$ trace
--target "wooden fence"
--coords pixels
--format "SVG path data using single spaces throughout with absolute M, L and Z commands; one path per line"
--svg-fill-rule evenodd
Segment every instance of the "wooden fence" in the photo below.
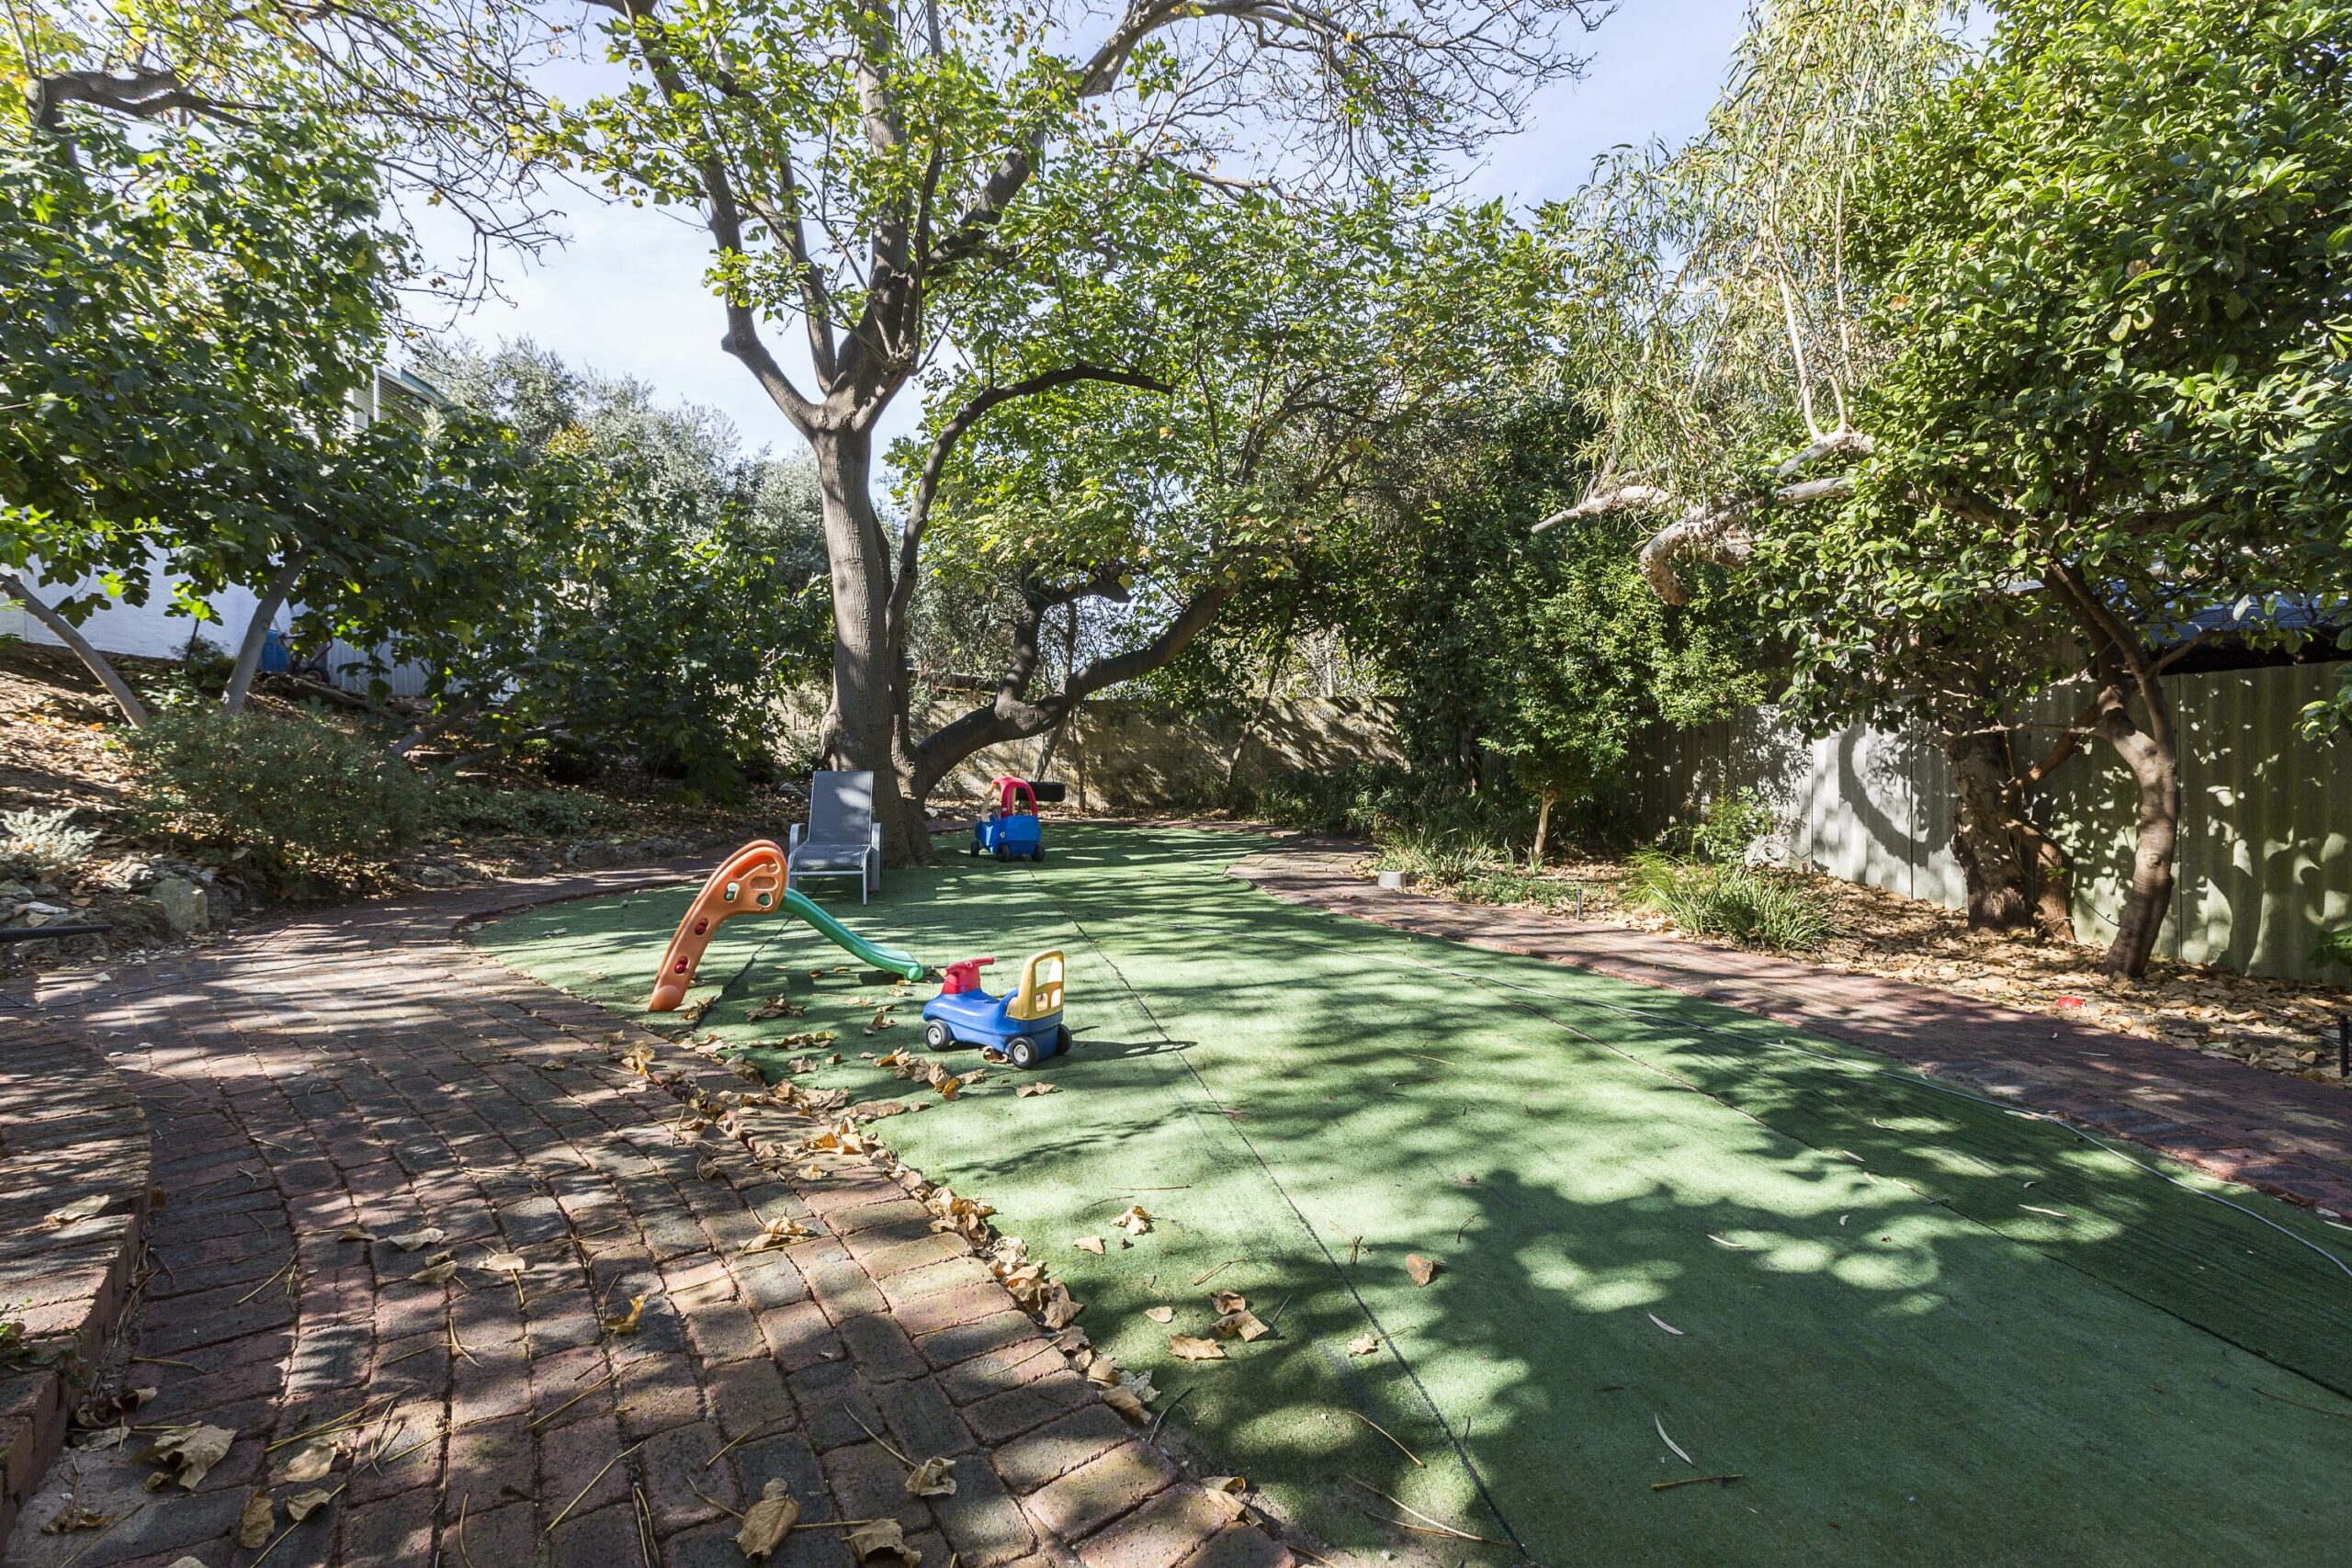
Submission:
M 2183 736 L 2184 810 L 2176 891 L 2158 950 L 2163 955 L 2225 965 L 2247 974 L 2342 980 L 2312 961 L 2322 931 L 2352 923 L 2352 737 L 2309 740 L 2296 731 L 2301 708 L 2335 690 L 2339 666 L 2304 665 L 2174 677 L 2167 682 Z M 1655 828 L 1681 819 L 1727 790 L 1752 789 L 1784 818 L 1790 853 L 1840 877 L 1956 908 L 1964 902 L 1964 879 L 1950 850 L 1954 797 L 1941 747 L 1930 733 L 1855 728 L 1825 739 L 1809 739 L 1764 709 L 1661 740 L 1644 761 L 1640 781 L 1645 815 Z M 2131 779 L 2103 743 L 2095 743 L 2059 774 L 2049 798 L 2051 826 L 2075 858 L 2076 929 L 2090 941 L 2110 938 L 2131 863 L 2135 805 Z M 2052 693 L 2032 719 L 2060 725 L 2074 711 L 2064 693 Z

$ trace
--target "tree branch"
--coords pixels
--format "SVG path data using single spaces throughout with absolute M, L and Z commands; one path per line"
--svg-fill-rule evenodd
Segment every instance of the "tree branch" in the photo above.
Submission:
M 147 709 L 107 659 L 80 633 L 79 629 L 40 599 L 16 571 L 0 572 L 0 592 L 23 601 L 29 613 L 72 650 L 111 695 L 133 728 L 146 728 L 151 718 Z
M 1080 363 L 978 392 L 953 416 L 933 441 L 919 477 L 901 531 L 899 565 L 886 612 L 887 646 L 895 650 L 903 649 L 907 615 L 917 582 L 920 553 L 929 513 L 946 465 L 957 442 L 990 410 L 1008 401 L 1082 381 L 1104 382 L 1167 394 L 1172 390 L 1167 383 L 1138 372 Z
M 1138 648 L 1091 662 L 1069 676 L 1061 691 L 1030 703 L 1001 688 L 993 703 L 973 708 L 938 729 L 913 749 L 925 790 L 963 759 L 988 746 L 1034 736 L 1061 721 L 1088 695 L 1158 669 L 1175 658 L 1215 617 L 1238 590 L 1238 581 L 1219 581 L 1202 590 L 1159 635 Z

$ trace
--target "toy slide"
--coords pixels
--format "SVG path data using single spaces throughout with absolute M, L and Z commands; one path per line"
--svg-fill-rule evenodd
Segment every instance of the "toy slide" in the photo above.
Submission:
M 922 977 L 924 966 L 910 954 L 863 940 L 804 896 L 790 889 L 785 852 L 772 840 L 761 840 L 742 846 L 711 874 L 689 908 L 666 951 L 647 1008 L 653 1012 L 677 1009 L 693 983 L 702 955 L 719 925 L 734 916 L 790 912 L 808 921 L 822 934 L 869 964 L 912 980 Z
M 865 941 L 797 891 L 786 888 L 783 896 L 785 908 L 807 921 L 830 940 L 876 969 L 895 973 L 910 981 L 921 979 L 925 971 L 922 963 L 904 951 Z

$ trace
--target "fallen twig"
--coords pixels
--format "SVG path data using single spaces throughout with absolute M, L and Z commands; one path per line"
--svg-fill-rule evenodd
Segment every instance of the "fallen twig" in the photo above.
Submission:
M 1355 1416 L 1393 1444 L 1419 1468 L 1427 1469 L 1425 1463 L 1391 1433 L 1360 1411 L 1350 1409 L 1347 1413 Z
M 1488 1538 L 1460 1529 L 1418 1509 L 1355 1477 L 1342 1474 L 1336 1478 L 1377 1496 L 1419 1519 L 1439 1532 L 1456 1538 L 1500 1545 Z M 1401 1526 L 1403 1521 L 1388 1521 Z
M 1187 1384 L 1156 1416 L 1148 1437 L 1148 1441 L 1156 1442 L 1160 1429 L 1169 1416 L 1193 1390 L 1196 1384 Z
M 1244 1258 L 1238 1258 L 1220 1263 L 1190 1281 L 1194 1286 L 1198 1286 L 1227 1268 L 1248 1260 Z
M 1687 1477 L 1651 1483 L 1651 1490 L 1657 1492 L 1694 1484 L 1708 1483 L 1728 1483 L 1745 1478 L 1742 1473 L 1734 1472 L 1717 1475 Z
M 529 1429 L 536 1429 L 582 1400 L 617 1380 L 617 1371 L 608 1371 L 605 1375 L 552 1410 L 528 1423 Z
M 643 1446 L 642 1440 L 616 1454 L 601 1468 L 591 1480 L 549 1523 L 542 1534 L 550 1534 L 580 1502 L 594 1488 L 613 1467 Z
M 754 1427 L 741 1436 L 729 1441 L 706 1460 L 704 1468 L 709 1468 L 718 1459 L 736 1447 L 759 1436 L 783 1421 L 794 1419 L 788 1416 L 775 1418 Z
M 2352 1411 L 2334 1410 L 2296 1400 L 2256 1386 L 2253 1391 L 2260 1395 L 2305 1410 L 2344 1418 L 2352 1418 Z
M 890 1444 L 864 1421 L 854 1409 L 851 1408 L 848 1412 L 859 1427 L 888 1453 L 910 1469 L 915 1468 L 915 1463 Z

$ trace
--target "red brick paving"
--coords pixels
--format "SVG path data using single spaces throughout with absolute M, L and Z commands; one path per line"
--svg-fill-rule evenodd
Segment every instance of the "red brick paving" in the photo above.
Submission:
M 149 1134 L 138 1103 L 122 1079 L 86 1046 L 48 1029 L 28 1028 L 12 1039 L 0 1062 L 0 1319 L 21 1336 L 8 1358 L 16 1370 L 0 1370 L 0 1542 L 64 1438 L 70 1405 L 80 1396 L 80 1384 L 130 1299 L 132 1276 L 149 1206 Z M 104 1197 L 105 1208 L 76 1220 L 49 1223 L 66 1205 L 93 1197 Z
M 1468 905 L 1435 897 L 1383 889 L 1351 874 L 1364 850 L 1303 840 L 1238 862 L 1231 871 L 1277 898 L 1375 921 L 1400 930 L 1561 964 L 1712 1000 L 1886 1055 L 1937 1077 L 2060 1117 L 2103 1135 L 2136 1142 L 2213 1174 L 2338 1216 L 2352 1216 L 2352 1093 L 2118 1032 L 2003 1008 L 1977 998 L 1889 978 L 1825 970 L 1776 955 L 1711 945 L 1525 908 Z
M 245 933 L 219 948 L 100 978 L 40 983 L 31 1021 L 0 1013 L 0 1061 L 19 1066 L 69 1028 L 103 1053 L 136 1094 L 153 1132 L 153 1180 L 171 1199 L 153 1220 L 135 1372 L 161 1388 L 141 1424 L 206 1421 L 237 1432 L 228 1455 L 193 1493 L 167 1486 L 98 1535 L 38 1538 L 30 1513 L 7 1549 L 11 1562 L 161 1565 L 191 1552 L 214 1568 L 252 1561 L 232 1538 L 251 1487 L 342 1489 L 270 1549 L 270 1564 L 738 1564 L 732 1510 L 783 1478 L 810 1521 L 896 1515 L 928 1567 L 1291 1568 L 1291 1553 L 1189 1482 L 1101 1401 L 956 1235 L 935 1235 L 908 1184 L 854 1161 L 815 1180 L 763 1168 L 753 1148 L 809 1126 L 774 1108 L 742 1134 L 684 1128 L 694 1099 L 749 1087 L 723 1066 L 658 1039 L 650 1078 L 614 1060 L 617 1017 L 527 981 L 451 939 L 452 923 L 498 908 L 701 874 L 684 867 L 583 875 L 404 901 Z M 356 1446 L 322 1482 L 284 1482 L 307 1430 L 360 1409 Z M 839 1530 L 797 1529 L 776 1560 L 786 1568 L 850 1568 Z M 956 1459 L 954 1496 L 909 1499 L 899 1450 Z M 766 1221 L 792 1216 L 817 1234 L 783 1250 L 743 1255 Z M 597 1320 L 648 1297 L 637 1334 L 606 1335 Z M 443 1248 L 461 1265 L 447 1284 L 413 1279 Z M 525 1258 L 519 1286 L 479 1265 L 500 1251 Z M 392 1245 L 429 1225 L 447 1237 L 414 1252 Z

